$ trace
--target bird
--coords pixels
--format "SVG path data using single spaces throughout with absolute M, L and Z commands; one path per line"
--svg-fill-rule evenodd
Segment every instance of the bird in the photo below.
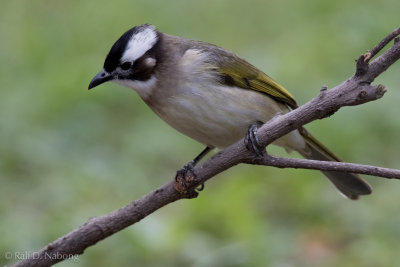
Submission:
M 112 46 L 105 59 L 103 68 L 90 82 L 88 90 L 108 81 L 134 90 L 155 114 L 176 130 L 204 145 L 205 149 L 199 155 L 177 172 L 183 174 L 192 169 L 212 148 L 223 149 L 245 137 L 246 147 L 258 156 L 263 155 L 266 149 L 259 144 L 256 133 L 259 126 L 271 119 L 277 114 L 287 113 L 298 107 L 292 94 L 266 74 L 234 53 L 213 44 L 188 39 L 163 33 L 150 24 L 137 25 L 124 33 Z M 288 152 L 296 151 L 305 158 L 310 159 L 337 162 L 341 160 L 302 127 L 276 140 L 273 144 L 285 148 Z M 323 171 L 324 175 L 329 179 L 342 195 L 350 199 L 357 199 L 362 195 L 371 194 L 372 188 L 356 174 L 333 171 Z

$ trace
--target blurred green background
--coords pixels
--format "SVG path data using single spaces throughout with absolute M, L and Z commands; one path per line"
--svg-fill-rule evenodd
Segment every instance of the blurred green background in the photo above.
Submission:
M 134 25 L 150 22 L 166 33 L 209 42 L 233 51 L 266 72 L 292 92 L 300 105 L 315 96 L 322 85 L 333 87 L 354 73 L 354 60 L 367 49 L 371 48 L 399 24 L 400 1 L 396 0 L 370 1 L 271 0 L 231 1 L 170 1 L 154 0 L 132 1 L 97 1 L 21 0 L 1 2 L 0 23 L 0 265 L 15 263 L 17 254 L 31 253 L 87 221 L 89 217 L 102 215 L 118 208 L 171 180 L 176 170 L 189 161 L 201 150 L 202 146 L 171 129 L 148 109 L 135 92 L 109 83 L 89 92 L 87 87 L 90 80 L 101 68 L 107 52 L 120 35 Z M 365 177 L 374 187 L 374 194 L 355 202 L 341 198 L 328 181 L 318 171 L 279 169 L 241 165 L 229 170 L 208 182 L 205 189 L 197 199 L 180 201 L 165 207 L 140 222 L 89 248 L 75 261 L 66 261 L 57 266 L 369 266 L 400 266 L 400 234 L 399 181 Z M 387 85 L 388 91 L 383 99 L 357 107 L 345 107 L 329 119 L 314 122 L 306 127 L 345 161 L 400 168 L 400 115 L 400 64 L 396 63 L 375 82 Z M 270 147 L 269 153 L 288 156 L 282 149 Z M 12 259 L 6 260 L 6 252 L 12 252 Z

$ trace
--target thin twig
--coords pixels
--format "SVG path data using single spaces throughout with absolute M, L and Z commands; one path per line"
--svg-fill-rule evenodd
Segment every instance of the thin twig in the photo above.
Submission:
M 373 166 L 360 164 L 340 162 L 325 161 L 311 160 L 307 159 L 287 158 L 277 157 L 269 155 L 265 155 L 263 158 L 256 161 L 248 162 L 254 164 L 260 165 L 271 166 L 281 168 L 294 168 L 309 169 L 325 171 L 331 171 L 348 172 L 373 176 L 376 176 L 391 179 L 400 179 L 400 170 Z
M 368 71 L 369 67 L 369 61 L 385 47 L 391 40 L 395 39 L 395 45 L 397 42 L 396 43 L 396 38 L 400 33 L 400 27 L 398 27 L 392 32 L 388 35 L 373 48 L 365 53 L 359 57 L 356 63 L 356 72 L 355 76 L 360 76 L 364 74 Z M 373 78 L 372 80 L 366 81 L 370 84 L 373 80 Z
M 398 27 L 391 33 L 387 36 L 377 45 L 372 49 L 369 51 L 369 55 L 368 57 L 366 56 L 364 60 L 368 62 L 371 59 L 376 55 L 391 41 L 397 37 L 400 33 L 400 27 Z

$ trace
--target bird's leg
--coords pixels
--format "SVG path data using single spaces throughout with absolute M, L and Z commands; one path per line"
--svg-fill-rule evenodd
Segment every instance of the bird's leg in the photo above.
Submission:
M 202 152 L 191 161 L 182 168 L 176 172 L 175 181 L 180 184 L 183 188 L 184 190 L 181 191 L 186 191 L 187 187 L 188 187 L 187 182 L 189 182 L 189 178 L 190 176 L 190 181 L 194 180 L 196 178 L 194 172 L 194 168 L 199 161 L 214 148 L 207 146 Z M 204 188 L 204 184 L 201 184 L 199 188 L 197 188 L 197 191 L 202 191 Z
M 244 140 L 245 145 L 248 150 L 252 152 L 258 157 L 263 157 L 263 156 L 265 152 L 265 147 L 262 145 L 260 143 L 257 136 L 257 129 L 264 124 L 260 121 L 259 121 L 252 123 L 249 127 L 245 137 Z

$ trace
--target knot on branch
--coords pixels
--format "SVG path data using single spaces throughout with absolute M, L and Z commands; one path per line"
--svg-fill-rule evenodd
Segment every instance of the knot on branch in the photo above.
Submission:
M 358 93 L 356 97 L 356 99 L 354 99 L 354 103 L 349 103 L 349 105 L 356 105 L 375 100 L 381 98 L 386 92 L 386 87 L 383 85 L 372 86 L 366 85 L 361 87 L 362 88 Z
M 358 96 L 361 100 L 366 99 L 367 95 L 366 91 L 362 90 L 361 90 Z
M 328 86 L 324 85 L 323 85 L 320 90 L 320 92 L 318 96 L 319 99 L 323 99 L 326 94 L 327 90 L 328 90 Z
M 325 92 L 326 90 L 327 92 L 328 86 L 327 85 L 323 85 L 320 90 L 321 94 Z
M 369 51 L 366 52 L 366 53 L 360 56 L 356 62 L 356 71 L 355 76 L 358 77 L 363 75 L 368 72 L 369 66 L 369 60 L 371 59 L 372 55 L 373 54 Z
M 380 84 L 380 85 L 377 86 L 376 90 L 376 94 L 377 98 L 381 98 L 386 92 L 387 91 L 385 86 Z

